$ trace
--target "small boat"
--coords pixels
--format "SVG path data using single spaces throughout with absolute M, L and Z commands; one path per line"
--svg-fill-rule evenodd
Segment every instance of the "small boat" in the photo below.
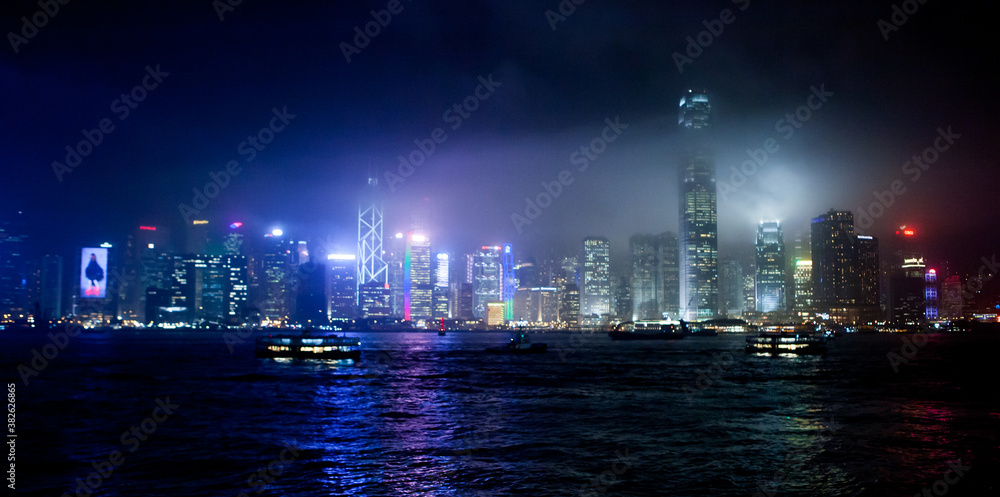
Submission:
M 615 330 L 608 333 L 612 340 L 674 340 L 681 339 L 690 334 L 685 322 L 682 320 L 679 324 L 675 324 L 660 322 L 639 323 L 629 322 L 622 323 L 616 326 Z
M 259 358 L 304 358 L 327 359 L 360 359 L 360 339 L 356 337 L 320 336 L 313 336 L 306 331 L 299 335 L 283 334 L 256 338 L 255 345 L 255 356 Z
M 446 329 L 445 325 L 444 318 L 441 318 L 438 332 L 438 336 L 446 336 Z
M 690 336 L 701 337 L 713 337 L 718 335 L 718 329 L 716 326 L 701 324 L 696 324 L 690 328 Z
M 746 337 L 746 352 L 780 354 L 784 353 L 799 354 L 823 354 L 827 353 L 826 338 L 822 335 L 817 335 L 812 326 L 796 324 L 787 324 L 783 325 L 770 325 L 764 326 L 759 334 Z
M 486 352 L 493 353 L 511 353 L 515 354 L 538 353 L 546 352 L 547 348 L 547 343 L 531 343 L 529 337 L 524 333 L 518 333 L 516 337 L 512 337 L 509 343 L 499 347 L 491 347 L 486 349 Z

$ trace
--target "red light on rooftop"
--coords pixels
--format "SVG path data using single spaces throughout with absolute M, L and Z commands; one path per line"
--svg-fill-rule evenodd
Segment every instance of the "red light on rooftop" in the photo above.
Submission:
M 903 232 L 904 236 L 915 236 L 915 232 L 916 231 L 907 229 L 908 230 L 903 230 Z
M 931 274 L 936 274 L 936 270 L 934 269 L 930 269 L 927 271 Z
M 141 230 L 156 231 L 157 228 L 153 226 L 139 226 L 140 231 Z

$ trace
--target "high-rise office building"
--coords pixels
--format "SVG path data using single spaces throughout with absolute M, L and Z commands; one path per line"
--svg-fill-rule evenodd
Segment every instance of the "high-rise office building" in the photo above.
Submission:
M 294 309 L 295 323 L 305 326 L 329 325 L 328 309 L 329 303 L 326 289 L 328 272 L 326 265 L 310 260 L 304 261 L 300 258 L 298 263 L 294 265 L 296 272 L 294 276 L 294 292 L 295 304 Z
M 404 295 L 406 240 L 405 234 L 399 232 L 389 239 L 386 244 L 386 252 L 383 257 L 386 268 L 386 281 L 388 285 L 389 299 L 392 316 L 402 319 L 405 313 L 405 302 Z
M 285 325 L 293 316 L 293 308 L 289 305 L 294 298 L 292 285 L 294 281 L 291 256 L 294 252 L 290 249 L 296 245 L 285 239 L 282 232 L 274 231 L 264 237 L 262 250 L 258 259 L 258 293 L 256 302 L 261 319 L 271 325 Z
M 813 303 L 818 312 L 828 313 L 833 320 L 851 323 L 863 323 L 875 321 L 880 317 L 879 272 L 879 247 L 877 238 L 864 235 L 855 235 L 852 212 L 831 210 L 812 220 L 811 231 L 812 260 Z
M 935 320 L 939 319 L 940 300 L 939 299 L 939 287 L 937 277 L 937 271 L 930 267 L 925 274 L 925 318 L 928 320 Z
M 855 267 L 857 282 L 857 303 L 859 315 L 859 321 L 868 323 L 880 320 L 882 316 L 880 301 L 880 277 L 879 244 L 877 238 L 865 235 L 857 235 L 855 242 Z
M 732 318 L 739 318 L 743 313 L 746 303 L 744 292 L 744 273 L 743 266 L 738 259 L 731 257 L 720 258 L 719 267 L 719 292 L 720 314 Z
M 411 320 L 415 321 L 431 319 L 433 315 L 432 306 L 433 294 L 430 241 L 427 236 L 409 231 L 406 235 L 406 244 L 404 254 L 404 280 L 403 284 L 404 320 Z
M 681 314 L 688 320 L 702 319 L 714 317 L 718 309 L 718 273 L 717 192 L 715 176 L 715 162 L 709 150 L 709 131 L 712 127 L 710 99 L 707 92 L 690 90 L 680 99 L 679 114 L 679 126 L 683 133 L 682 139 L 689 150 L 685 156 L 680 169 L 680 298 Z
M 328 313 L 329 321 L 343 324 L 356 317 L 356 309 L 355 292 L 357 287 L 356 282 L 357 274 L 355 270 L 357 263 L 355 254 L 337 253 L 329 253 L 327 257 L 327 263 L 330 267 L 330 271 L 327 276 Z
M 608 239 L 601 237 L 589 237 L 583 240 L 580 262 L 580 311 L 581 317 L 603 316 L 611 313 L 611 303 L 612 299 L 610 269 L 610 243 Z
M 758 226 L 756 246 L 756 276 L 755 281 L 756 311 L 766 313 L 785 309 L 785 248 L 780 222 L 761 222 Z
M 474 305 L 473 293 L 473 284 L 464 280 L 456 281 L 451 284 L 452 302 L 452 315 L 453 319 L 470 320 L 474 319 L 473 309 Z
M 501 262 L 502 270 L 502 275 L 501 292 L 503 301 L 505 306 L 504 319 L 508 321 L 513 320 L 513 301 L 517 286 L 514 268 L 514 262 L 512 244 L 505 242 L 502 246 Z
M 486 319 L 488 310 L 487 302 L 502 302 L 502 289 L 503 275 L 501 259 L 501 246 L 484 246 L 472 256 L 472 270 L 471 274 L 473 287 L 473 316 L 477 319 Z
M 246 256 L 235 254 L 222 255 L 225 277 L 224 298 L 223 305 L 224 313 L 223 318 L 226 324 L 233 326 L 242 325 L 245 321 L 248 298 L 248 265 Z
M 210 225 L 208 220 L 193 220 L 186 223 L 185 230 L 185 236 L 184 253 L 191 254 L 198 254 L 202 255 L 210 253 L 209 247 L 210 243 Z
M 665 316 L 671 318 L 676 318 L 679 304 L 678 257 L 677 235 L 667 232 L 659 235 L 633 235 L 630 239 L 630 247 L 632 255 L 632 273 L 631 277 L 632 295 L 632 319 L 661 319 Z
M 162 289 L 167 288 L 164 275 L 168 268 L 164 264 L 166 257 L 174 253 L 168 229 L 162 226 L 140 225 L 126 239 L 124 259 L 124 273 L 120 288 L 123 297 L 122 314 L 124 319 L 144 323 L 151 322 L 145 315 L 147 288 L 154 287 Z
M 451 274 L 450 255 L 446 253 L 437 253 L 434 257 L 434 270 L 433 292 L 432 296 L 433 302 L 433 317 L 436 321 L 442 318 L 452 318 L 450 292 Z
M 579 288 L 575 283 L 569 282 L 560 290 L 559 309 L 559 320 L 571 327 L 575 327 L 581 324 L 581 320 L 580 305 L 581 301 Z
M 658 276 L 658 253 L 652 240 L 648 235 L 634 235 L 629 239 L 632 262 L 632 301 L 633 305 L 632 320 L 654 319 L 659 317 L 660 310 L 657 296 Z
M 712 125 L 710 100 L 707 92 L 703 90 L 697 90 L 690 89 L 680 98 L 678 126 L 682 129 L 687 130 L 705 130 L 710 129 Z
M 856 304 L 855 297 L 857 293 L 857 280 L 854 275 L 854 243 L 855 239 L 853 214 L 849 211 L 830 211 L 812 220 L 811 229 L 813 296 L 814 304 L 822 311 Z
M 613 309 L 613 314 L 621 321 L 632 321 L 633 307 L 631 281 L 629 276 L 622 274 L 613 278 L 614 283 L 613 288 L 613 297 L 614 302 Z
M 28 267 L 27 246 L 28 236 L 24 231 L 23 214 L 18 213 L 10 220 L 0 220 L 0 319 L 9 313 L 12 317 L 25 316 L 31 311 L 28 296 L 27 284 L 28 280 Z
M 518 288 L 531 288 L 538 287 L 543 283 L 538 266 L 533 257 L 529 257 L 517 263 L 514 268 L 514 272 L 516 276 L 516 283 Z M 544 283 L 548 283 L 546 280 Z
M 893 240 L 895 247 L 889 270 L 889 295 L 890 319 L 895 322 L 903 324 L 919 324 L 925 322 L 925 274 L 926 262 L 919 246 L 919 240 L 915 229 L 902 226 L 895 233 Z
M 939 299 L 940 303 L 939 308 L 939 319 L 959 319 L 963 317 L 963 296 L 962 298 L 963 287 L 961 277 L 957 275 L 950 275 L 940 284 Z
M 175 256 L 174 261 L 172 283 L 172 296 L 171 307 L 175 307 L 175 318 L 169 322 L 177 323 L 204 324 L 223 324 L 228 314 L 226 307 L 226 291 L 229 286 L 230 274 L 224 263 L 222 256 L 210 256 L 189 254 L 185 256 Z
M 397 310 L 393 299 L 392 284 L 389 280 L 389 266 L 384 258 L 387 254 L 382 245 L 382 203 L 378 183 L 378 176 L 369 171 L 367 188 L 358 208 L 358 247 L 357 260 L 358 264 L 357 295 L 358 312 L 362 318 L 391 316 Z
M 63 308 L 62 304 L 63 298 L 63 258 L 58 255 L 45 255 L 42 260 L 41 273 L 40 314 L 37 318 L 44 322 L 56 321 L 63 316 Z
M 521 287 L 516 290 L 513 305 L 513 320 L 526 322 L 539 325 L 555 324 L 559 319 L 559 303 L 557 289 L 552 287 Z
M 812 260 L 799 260 L 795 262 L 794 276 L 794 311 L 801 316 L 809 316 L 813 311 L 812 267 Z

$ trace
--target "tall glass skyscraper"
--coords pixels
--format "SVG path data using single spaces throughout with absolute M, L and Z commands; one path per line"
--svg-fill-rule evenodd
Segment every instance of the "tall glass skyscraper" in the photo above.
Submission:
M 756 311 L 761 312 L 772 312 L 783 309 L 785 305 L 785 284 L 786 280 L 785 267 L 785 249 L 782 230 L 779 222 L 761 222 L 758 227 L 756 246 Z
M 872 322 L 880 317 L 879 276 L 879 256 L 878 241 L 875 237 L 855 234 L 853 214 L 849 211 L 830 211 L 812 220 L 811 230 L 813 266 L 812 271 L 814 304 L 819 312 L 828 312 L 834 320 L 847 323 Z
M 433 307 L 432 300 L 433 290 L 431 272 L 431 252 L 429 239 L 425 235 L 415 234 L 411 231 L 406 234 L 406 242 L 404 256 L 404 319 L 413 321 L 433 318 Z
M 487 303 L 502 301 L 502 285 L 503 279 L 500 246 L 482 246 L 480 250 L 473 254 L 470 274 L 473 285 L 473 316 L 477 319 L 485 319 L 487 315 Z
M 715 176 L 715 161 L 708 149 L 711 125 L 711 106 L 707 92 L 688 90 L 680 100 L 679 111 L 679 126 L 683 134 L 682 140 L 688 148 L 681 167 L 680 216 L 680 302 L 682 317 L 689 320 L 713 318 L 718 310 L 718 261 L 717 190 Z
M 601 237 L 589 237 L 584 240 L 582 250 L 580 265 L 580 280 L 581 284 L 580 301 L 580 310 L 581 316 L 606 315 L 611 313 L 610 247 L 610 243 L 608 239 Z
M 632 319 L 661 319 L 665 316 L 676 319 L 678 307 L 678 260 L 677 255 L 678 239 L 673 233 L 667 232 L 659 235 L 636 234 L 630 238 L 630 246 L 632 254 L 632 276 L 631 280 L 632 304 Z

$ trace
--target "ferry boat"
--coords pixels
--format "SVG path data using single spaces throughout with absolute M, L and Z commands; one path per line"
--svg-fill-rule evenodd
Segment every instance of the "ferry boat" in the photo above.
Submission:
M 812 326 L 797 324 L 783 324 L 781 325 L 766 325 L 761 328 L 761 333 L 746 337 L 746 350 L 750 352 L 779 354 L 783 353 L 800 354 L 823 354 L 827 352 L 826 339 L 823 335 L 817 335 Z
M 519 332 L 516 337 L 512 337 L 508 343 L 499 347 L 491 347 L 486 349 L 486 352 L 493 353 L 511 353 L 515 354 L 538 353 L 542 353 L 547 351 L 547 343 L 531 343 L 529 338 L 524 332 Z
M 360 359 L 360 339 L 356 337 L 320 336 L 313 336 L 307 331 L 299 335 L 285 334 L 257 337 L 255 343 L 255 356 L 259 358 L 305 358 L 328 359 Z
M 650 322 L 643 322 L 625 322 L 616 326 L 614 331 L 607 333 L 612 340 L 674 340 L 681 339 L 690 334 L 686 324 L 682 321 L 678 324 L 674 324 L 660 321 Z

